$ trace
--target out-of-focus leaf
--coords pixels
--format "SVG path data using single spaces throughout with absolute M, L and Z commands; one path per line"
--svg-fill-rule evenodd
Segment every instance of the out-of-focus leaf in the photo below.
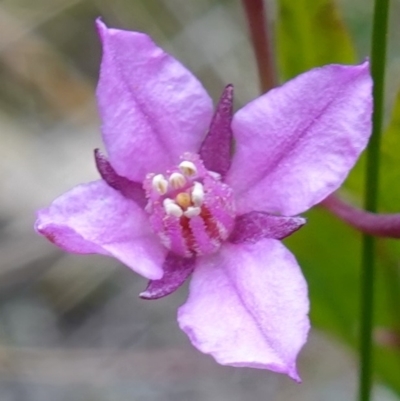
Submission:
M 311 319 L 313 326 L 321 329 L 339 339 L 357 351 L 359 322 L 359 304 L 361 235 L 353 229 L 321 208 L 316 208 L 308 213 L 308 223 L 303 229 L 296 233 L 287 240 L 288 247 L 292 250 L 298 259 L 309 285 L 311 304 Z M 383 240 L 378 248 L 379 256 L 379 262 L 377 267 L 375 307 L 376 312 L 375 323 L 378 333 L 393 332 L 397 330 L 399 317 L 398 310 L 398 268 L 396 262 L 400 259 L 393 256 L 391 250 Z M 400 394 L 400 383 L 397 378 L 400 377 L 400 354 L 399 349 L 394 349 L 392 344 L 388 344 L 377 342 L 375 359 L 378 376 L 384 383 Z
M 312 323 L 318 327 L 328 331 L 345 341 L 354 344 L 356 336 L 355 318 L 357 313 L 358 291 L 357 286 L 360 244 L 360 238 L 353 230 L 322 209 L 316 208 L 307 214 L 308 221 L 307 225 L 287 240 L 288 245 L 300 262 L 309 285 L 311 301 L 311 315 Z
M 400 213 L 400 91 L 395 100 L 389 123 L 382 137 L 380 161 L 379 206 L 381 212 L 394 213 Z M 345 184 L 345 188 L 351 195 L 354 201 L 361 203 L 362 195 L 364 186 L 365 154 L 363 154 L 357 164 L 350 173 Z M 400 245 L 399 247 L 399 259 L 400 257 Z
M 398 379 L 400 375 L 400 270 L 400 240 L 380 240 L 378 249 L 379 267 L 378 275 L 380 291 L 377 295 L 384 303 L 376 308 L 376 314 L 378 333 L 384 334 L 377 337 L 378 345 L 376 352 L 376 359 L 377 371 L 387 384 L 400 394 L 400 383 Z M 381 212 L 400 213 L 400 91 L 396 98 L 388 126 L 383 135 L 381 148 L 379 206 Z M 353 195 L 360 194 L 360 185 L 364 173 L 365 163 L 365 156 L 351 172 L 345 187 Z M 384 314 L 384 321 L 380 320 Z
M 400 213 L 400 91 L 395 100 L 394 105 L 389 124 L 383 135 L 381 148 L 379 205 L 382 212 Z M 362 195 L 364 168 L 365 170 L 365 154 L 351 172 L 346 182 L 345 187 L 350 190 L 352 195 Z
M 359 325 L 360 272 L 361 234 L 324 210 L 317 208 L 308 214 L 309 224 L 287 240 L 289 246 L 297 256 L 310 286 L 311 309 L 311 317 L 313 325 L 332 334 L 357 350 Z M 277 48 L 281 78 L 286 80 L 313 67 L 331 63 L 356 63 L 356 56 L 352 41 L 332 0 L 278 0 Z M 376 277 L 375 319 L 376 335 L 375 365 L 377 374 L 384 383 L 400 394 L 400 342 L 392 341 L 400 332 L 400 241 L 391 241 L 379 240 L 378 245 L 378 259 Z M 400 94 L 396 101 L 391 121 L 383 139 L 381 159 L 381 175 L 380 206 L 383 211 L 392 212 L 400 212 Z M 355 202 L 362 203 L 364 188 L 365 157 L 362 157 L 351 173 L 342 190 Z
M 391 120 L 383 138 L 381 153 L 381 189 L 380 204 L 383 211 L 400 213 L 400 92 L 399 92 L 396 99 L 392 114 Z
M 356 349 L 358 340 L 359 314 L 360 263 L 360 234 L 322 209 L 315 209 L 309 213 L 309 224 L 289 239 L 289 246 L 299 259 L 310 287 L 312 321 L 315 326 L 331 333 Z M 400 394 L 400 339 L 400 320 L 399 306 L 400 302 L 400 240 L 378 240 L 378 260 L 376 276 L 375 320 L 376 334 L 375 339 L 376 351 L 375 355 L 376 371 L 383 382 Z M 400 212 L 400 94 L 396 100 L 390 124 L 383 137 L 382 150 L 380 203 L 384 211 Z M 363 181 L 365 162 L 363 158 L 352 171 L 342 190 L 352 197 L 354 201 L 361 201 L 363 193 Z
M 278 0 L 277 49 L 280 75 L 285 81 L 311 68 L 332 63 L 339 63 L 350 64 L 356 62 L 356 56 L 353 44 L 346 28 L 341 19 L 334 1 L 330 0 Z

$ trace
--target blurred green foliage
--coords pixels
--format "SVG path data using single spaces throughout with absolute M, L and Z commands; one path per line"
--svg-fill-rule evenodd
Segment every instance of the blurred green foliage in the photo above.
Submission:
M 332 63 L 354 63 L 356 58 L 354 47 L 334 2 L 330 0 L 279 0 L 278 5 L 277 42 L 279 71 L 284 81 L 291 78 L 311 68 Z
M 315 209 L 307 215 L 310 224 L 287 241 L 299 260 L 309 284 L 312 308 L 311 315 L 313 324 L 339 338 L 356 350 L 358 345 L 359 309 L 359 293 L 361 253 L 361 235 L 323 209 Z M 282 78 L 286 80 L 310 68 L 330 63 L 353 63 L 357 60 L 352 40 L 333 1 L 327 0 L 300 0 L 295 2 L 288 0 L 280 0 L 278 9 L 277 42 L 278 57 Z M 382 381 L 400 395 L 400 271 L 399 267 L 400 255 L 400 241 L 378 240 L 378 268 L 376 280 L 376 300 L 374 340 L 376 348 L 375 353 L 376 372 Z M 400 94 L 396 100 L 391 119 L 383 138 L 381 161 L 380 205 L 383 211 L 398 212 L 400 203 Z M 362 204 L 364 181 L 364 159 L 362 158 L 353 170 L 341 191 L 355 203 Z

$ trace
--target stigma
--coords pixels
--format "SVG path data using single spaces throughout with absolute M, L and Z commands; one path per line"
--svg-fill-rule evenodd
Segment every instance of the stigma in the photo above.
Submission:
M 232 231 L 236 214 L 234 205 L 232 189 L 221 180 L 219 175 L 206 169 L 198 155 L 189 153 L 185 153 L 181 158 L 181 162 L 164 173 L 153 173 L 147 175 L 143 185 L 146 192 L 147 202 L 146 210 L 149 215 L 149 219 L 152 229 L 159 237 L 164 246 L 174 253 L 184 257 L 190 257 L 198 255 L 210 254 L 216 252 Z

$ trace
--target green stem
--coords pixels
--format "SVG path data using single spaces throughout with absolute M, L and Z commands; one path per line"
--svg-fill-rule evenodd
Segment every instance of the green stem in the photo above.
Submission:
M 245 10 L 252 42 L 257 64 L 261 92 L 263 93 L 271 89 L 277 85 L 276 78 L 276 70 L 274 57 L 274 53 L 272 47 L 272 42 L 270 39 L 270 32 L 267 25 L 267 11 L 263 0 L 242 0 L 242 3 Z
M 365 210 L 372 212 L 377 212 L 379 182 L 380 148 L 384 99 L 384 82 L 386 58 L 386 42 L 388 19 L 389 0 L 375 0 L 371 56 L 371 72 L 374 84 L 373 91 L 374 106 L 373 119 L 373 129 L 371 139 L 367 151 L 365 202 Z M 374 296 L 375 238 L 369 235 L 363 235 L 361 290 L 361 299 L 360 348 L 359 400 L 360 401 L 369 401 L 371 396 L 372 374 L 372 339 Z

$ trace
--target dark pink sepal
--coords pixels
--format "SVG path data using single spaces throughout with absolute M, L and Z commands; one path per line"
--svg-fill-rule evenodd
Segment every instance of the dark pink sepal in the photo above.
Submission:
M 96 166 L 103 180 L 111 187 L 118 191 L 124 196 L 129 199 L 133 200 L 140 206 L 144 208 L 146 204 L 146 200 L 144 191 L 141 184 L 130 180 L 117 174 L 105 156 L 101 153 L 99 149 L 95 149 L 94 153 L 95 157 Z
M 215 113 L 211 122 L 209 130 L 200 148 L 199 154 L 204 163 L 205 167 L 209 170 L 219 173 L 224 178 L 230 167 L 231 163 L 231 156 L 232 134 L 231 125 L 233 110 L 233 85 L 227 85 L 225 88 L 217 105 Z
M 301 228 L 307 221 L 301 217 L 295 217 L 277 216 L 262 212 L 254 211 L 239 216 L 237 217 L 233 231 L 228 239 L 232 243 L 255 243 L 265 238 L 269 238 L 281 240 Z
M 192 274 L 195 264 L 195 258 L 185 258 L 170 252 L 167 256 L 164 262 L 163 267 L 164 274 L 162 278 L 158 280 L 150 280 L 146 289 L 146 290 L 139 295 L 143 299 L 152 300 L 161 298 L 166 296 L 177 290 L 186 280 Z

